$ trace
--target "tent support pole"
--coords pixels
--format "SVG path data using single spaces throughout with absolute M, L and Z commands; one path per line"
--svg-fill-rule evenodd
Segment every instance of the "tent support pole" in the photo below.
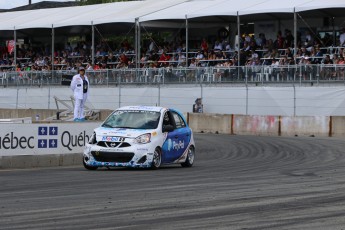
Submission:
M 135 60 L 137 70 L 139 67 L 140 69 L 140 27 L 139 18 L 136 18 L 135 21 Z
M 297 53 L 297 14 L 294 7 L 294 57 Z
M 55 40 L 54 42 L 55 38 L 55 33 L 54 28 L 52 23 L 52 51 L 51 58 L 51 62 L 52 72 L 54 69 L 54 52 L 55 46 L 54 48 L 55 44 Z
M 94 26 L 95 27 L 93 23 L 93 20 L 91 23 L 92 34 L 92 38 L 91 53 L 91 62 L 93 68 L 95 64 L 95 30 Z
M 188 34 L 189 36 L 188 26 L 189 28 L 187 15 L 185 15 L 186 20 L 185 24 L 186 22 L 186 36 L 185 34 L 186 38 L 186 67 L 188 67 L 188 56 L 189 44 L 188 39 L 189 41 L 189 37 Z
M 238 59 L 237 68 L 240 68 L 240 57 L 241 59 L 240 54 L 240 39 L 241 35 L 240 30 L 240 20 L 239 13 L 237 10 L 237 41 L 238 39 L 237 43 L 238 47 L 237 45 L 238 58 L 237 56 Z M 237 70 L 238 74 L 238 80 L 240 77 L 240 73 L 239 69 Z M 236 42 L 235 43 L 236 45 Z
M 14 51 L 14 56 L 13 63 L 16 69 L 17 61 L 17 47 L 16 49 L 17 43 L 17 35 L 15 27 L 14 28 L 14 49 L 13 53 Z

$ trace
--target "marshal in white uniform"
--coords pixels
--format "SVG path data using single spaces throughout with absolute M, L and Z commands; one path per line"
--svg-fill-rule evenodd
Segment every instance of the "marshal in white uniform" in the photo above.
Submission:
M 72 90 L 74 93 L 75 102 L 74 113 L 74 121 L 83 121 L 85 120 L 84 113 L 84 106 L 88 96 L 89 90 L 89 83 L 88 78 L 85 74 L 85 68 L 83 67 L 79 67 L 79 74 L 73 76 L 73 78 L 70 86 Z

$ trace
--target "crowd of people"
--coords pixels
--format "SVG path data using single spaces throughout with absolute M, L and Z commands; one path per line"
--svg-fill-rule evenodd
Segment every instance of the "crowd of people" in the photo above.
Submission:
M 91 56 L 91 42 L 86 41 L 77 43 L 73 48 L 69 42 L 61 49 L 55 50 L 53 60 L 50 52 L 49 47 L 41 48 L 26 46 L 17 49 L 17 62 L 16 70 L 25 71 L 40 71 L 61 70 L 77 70 L 80 66 L 84 66 L 88 70 L 110 69 L 133 68 L 137 67 L 144 68 L 175 67 L 220 67 L 237 66 L 284 65 L 335 64 L 344 65 L 345 48 L 345 29 L 342 30 L 335 44 L 332 36 L 327 33 L 322 38 L 311 32 L 298 33 L 297 38 L 297 49 L 294 49 L 294 37 L 289 29 L 285 29 L 284 32 L 278 31 L 275 39 L 267 39 L 264 33 L 260 33 L 256 36 L 248 34 L 244 34 L 240 39 L 238 43 L 240 46 L 240 53 L 238 53 L 237 44 L 232 46 L 230 42 L 236 39 L 227 37 L 218 38 L 214 41 L 209 41 L 205 38 L 201 39 L 198 43 L 192 46 L 186 54 L 186 48 L 185 41 L 181 40 L 177 40 L 174 42 L 165 42 L 158 44 L 152 40 L 142 51 L 140 55 L 140 63 L 136 63 L 135 51 L 132 44 L 125 40 L 117 47 L 112 48 L 105 42 L 99 42 L 95 48 L 95 59 L 92 63 Z M 0 66 L 9 66 L 13 65 L 13 52 L 11 55 L 2 50 L 2 60 L 0 60 Z

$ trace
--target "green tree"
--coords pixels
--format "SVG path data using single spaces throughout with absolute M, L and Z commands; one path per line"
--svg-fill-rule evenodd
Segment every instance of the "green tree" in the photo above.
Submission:
M 96 4 L 109 3 L 114 2 L 129 1 L 134 1 L 132 0 L 77 0 L 75 1 L 79 2 L 80 5 L 89 5 Z

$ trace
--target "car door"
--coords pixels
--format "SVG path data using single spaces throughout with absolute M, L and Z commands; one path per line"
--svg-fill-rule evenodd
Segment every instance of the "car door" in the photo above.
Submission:
M 190 141 L 191 136 L 191 132 L 182 118 L 179 114 L 173 111 L 168 111 L 169 121 L 174 127 L 174 131 L 168 132 L 166 140 L 162 147 L 163 151 L 163 162 L 166 163 L 172 163 L 180 158 L 187 148 Z M 164 121 L 163 124 L 164 126 Z

